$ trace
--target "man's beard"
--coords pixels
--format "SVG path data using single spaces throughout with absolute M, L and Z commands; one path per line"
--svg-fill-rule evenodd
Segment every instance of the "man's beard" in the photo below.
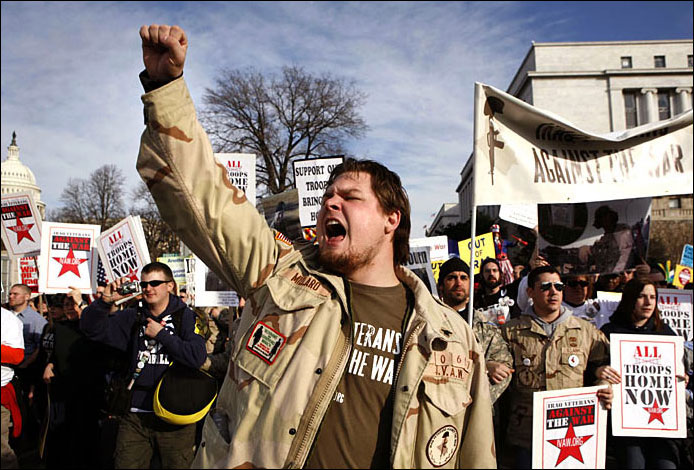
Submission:
M 484 283 L 485 287 L 486 287 L 490 289 L 494 289 L 500 286 L 502 282 L 501 279 L 491 280 L 486 280 L 485 278 Z
M 344 275 L 348 275 L 369 264 L 374 258 L 376 254 L 376 246 L 374 245 L 358 253 L 351 249 L 346 252 L 341 253 L 327 252 L 319 247 L 319 261 L 323 267 L 330 271 Z

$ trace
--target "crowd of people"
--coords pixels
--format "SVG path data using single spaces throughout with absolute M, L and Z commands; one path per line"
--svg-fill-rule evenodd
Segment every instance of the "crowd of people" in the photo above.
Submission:
M 48 296 L 31 307 L 28 287 L 12 285 L 7 312 L 3 309 L 3 468 L 16 465 L 15 451 L 22 466 L 123 468 L 530 468 L 532 463 L 532 393 L 606 383 L 596 394 L 605 408 L 610 409 L 619 373 L 610 366 L 610 333 L 674 334 L 660 318 L 656 302 L 661 280 L 647 267 L 607 276 L 565 276 L 535 254 L 526 267 L 513 267 L 505 254 L 482 261 L 478 282 L 471 283 L 467 264 L 453 257 L 440 267 L 437 299 L 416 275 L 402 267 L 409 255 L 410 203 L 398 175 L 375 161 L 347 159 L 332 171 L 317 219 L 316 243 L 293 242 L 270 226 L 214 162 L 212 146 L 200 125 L 182 75 L 188 46 L 186 33 L 177 26 L 151 25 L 140 28 L 145 70 L 140 76 L 144 88 L 145 122 L 137 167 L 167 222 L 206 265 L 246 300 L 243 310 L 189 308 L 188 292 L 179 291 L 167 265 L 153 262 L 142 269 L 139 297 L 125 303 L 124 278 L 101 286 L 92 300 L 75 289 L 66 295 Z M 162 380 L 174 363 L 192 370 L 205 369 L 218 381 L 219 394 L 205 418 L 194 422 L 164 420 L 159 395 Z M 691 440 L 610 437 L 608 463 L 623 468 L 674 468 L 691 466 Z M 623 292 L 615 310 L 593 298 L 598 289 Z M 179 404 L 194 400 L 195 388 L 175 389 Z M 470 284 L 479 285 L 472 306 L 468 305 Z M 21 460 L 36 454 L 38 461 Z

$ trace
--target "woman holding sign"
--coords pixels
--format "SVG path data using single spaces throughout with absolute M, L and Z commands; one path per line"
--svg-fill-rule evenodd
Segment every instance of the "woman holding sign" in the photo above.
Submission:
M 616 310 L 610 318 L 610 322 L 604 325 L 601 329 L 610 340 L 610 334 L 677 335 L 662 319 L 657 306 L 657 288 L 654 282 L 643 278 L 635 278 L 628 282 L 624 287 L 622 298 Z M 674 439 L 664 438 L 634 437 L 612 437 L 610 432 L 612 448 L 616 450 L 620 468 L 639 469 L 651 468 L 666 469 L 674 469 L 678 467 L 679 457 L 678 447 Z M 596 370 L 598 377 L 615 384 L 620 383 L 621 379 L 619 372 L 610 366 L 603 366 Z

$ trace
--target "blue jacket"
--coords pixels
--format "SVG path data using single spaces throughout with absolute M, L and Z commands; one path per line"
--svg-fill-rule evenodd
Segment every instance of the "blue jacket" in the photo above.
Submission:
M 131 407 L 146 411 L 153 410 L 153 394 L 159 380 L 172 361 L 197 369 L 202 365 L 206 357 L 205 341 L 203 337 L 195 333 L 195 314 L 176 296 L 170 294 L 169 303 L 164 312 L 154 319 L 165 321 L 165 326 L 153 340 L 144 336 L 145 325 L 134 327 L 137 320 L 137 307 L 132 307 L 109 316 L 110 305 L 101 300 L 94 301 L 83 311 L 80 321 L 80 328 L 90 339 L 104 343 L 121 350 L 131 352 L 131 361 L 127 377 L 132 377 L 142 353 L 148 349 L 145 340 L 149 340 L 152 345 L 150 352 L 150 359 L 142 370 L 134 385 Z M 173 313 L 182 309 L 180 325 L 181 331 L 175 332 Z M 146 303 L 143 303 L 145 312 L 149 314 Z

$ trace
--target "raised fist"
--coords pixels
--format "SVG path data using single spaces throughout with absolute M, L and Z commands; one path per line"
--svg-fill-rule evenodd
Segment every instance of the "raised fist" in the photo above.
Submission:
M 182 74 L 188 46 L 187 39 L 184 30 L 177 26 L 161 25 L 152 24 L 148 26 L 142 26 L 139 32 L 142 39 L 143 59 L 145 67 L 150 79 L 157 81 L 162 81 L 174 79 Z

